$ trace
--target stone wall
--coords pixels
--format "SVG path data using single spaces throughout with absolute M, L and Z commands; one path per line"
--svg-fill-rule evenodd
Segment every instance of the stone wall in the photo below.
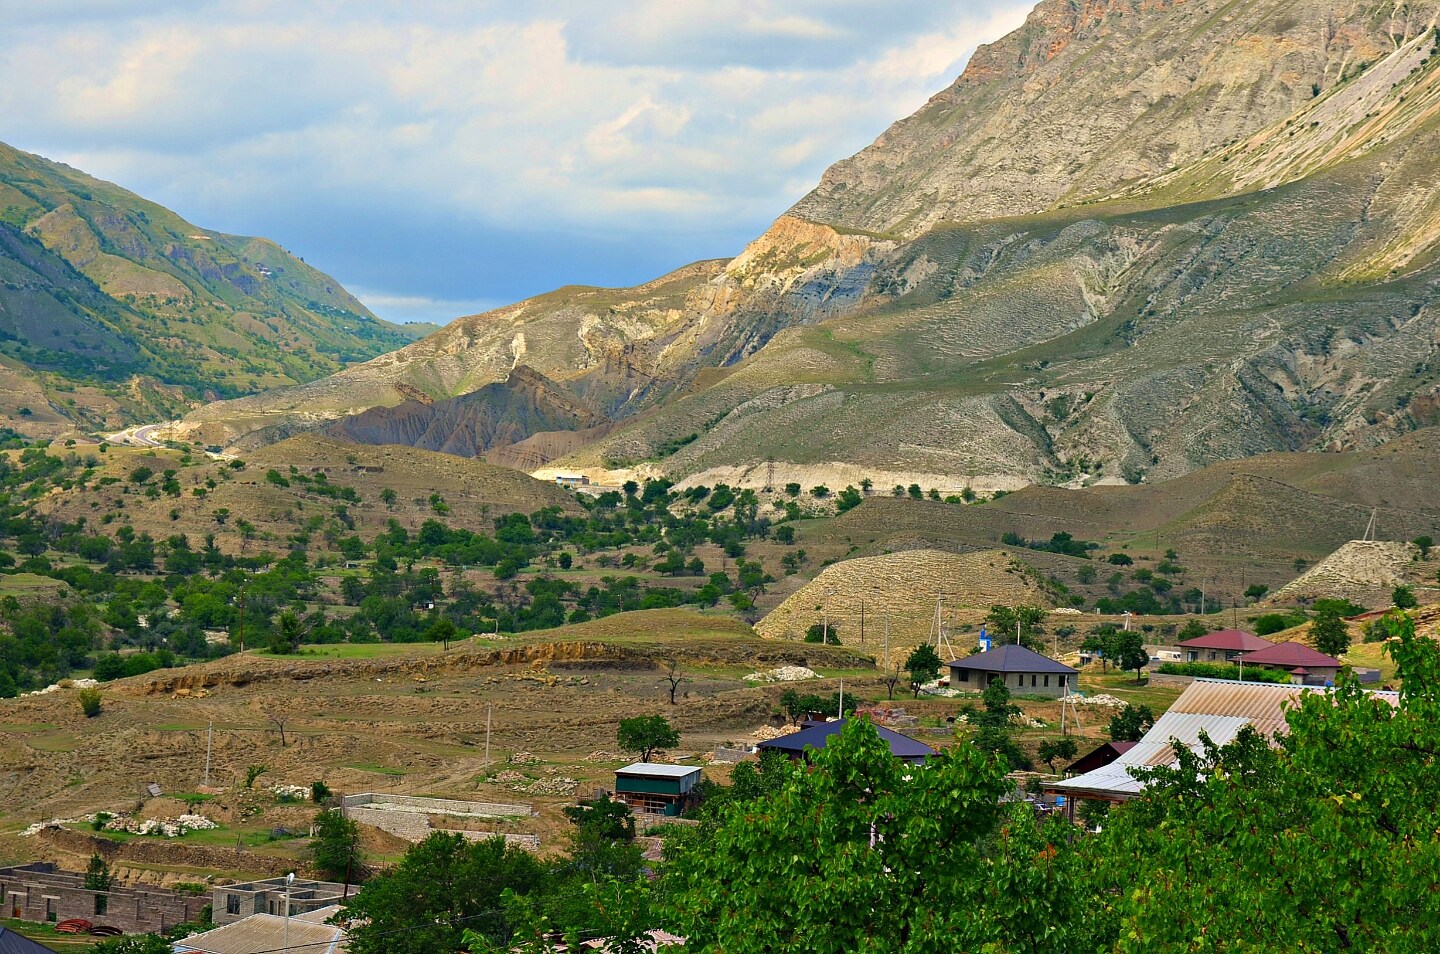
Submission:
M 162 888 L 132 888 L 117 886 L 101 893 L 83 888 L 83 874 L 60 871 L 47 864 L 41 863 L 20 868 L 0 869 L 0 894 L 4 897 L 3 916 L 38 922 L 81 918 L 98 925 L 114 926 L 128 933 L 161 932 L 178 923 L 197 920 L 211 899 L 204 895 L 188 895 Z

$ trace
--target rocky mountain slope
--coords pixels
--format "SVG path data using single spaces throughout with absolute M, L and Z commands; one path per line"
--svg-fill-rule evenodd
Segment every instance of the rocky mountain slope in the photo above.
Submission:
M 1010 487 L 1016 482 L 1081 483 L 1175 476 L 1211 462 L 1270 451 L 1368 447 L 1440 419 L 1435 243 L 1440 226 L 1435 156 L 1440 152 L 1440 57 L 1436 57 L 1435 3 L 1194 0 L 1044 0 L 1019 31 L 978 52 L 957 82 L 858 155 L 831 168 L 817 187 L 734 260 L 694 265 L 634 290 L 567 289 L 457 324 L 410 347 L 302 388 L 205 408 L 192 417 L 191 433 L 224 440 L 301 413 L 318 421 L 405 398 L 407 387 L 441 399 L 498 382 L 522 362 L 618 423 L 551 464 L 556 468 L 762 485 L 779 468 L 821 483 L 842 467 L 914 476 L 941 489 Z
M 309 380 L 404 344 L 415 336 L 408 330 L 379 320 L 333 280 L 264 239 L 228 235 L 196 227 L 165 208 L 71 168 L 0 144 L 0 350 L 44 401 L 29 400 L 30 416 L 17 407 L 0 407 L 22 428 L 37 415 L 95 428 L 188 407 L 187 400 L 233 395 Z

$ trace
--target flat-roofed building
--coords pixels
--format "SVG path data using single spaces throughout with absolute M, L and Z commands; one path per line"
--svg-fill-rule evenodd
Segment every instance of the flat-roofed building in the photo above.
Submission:
M 690 793 L 701 778 L 702 768 L 665 764 L 639 762 L 616 770 L 615 789 L 617 800 L 623 802 L 635 813 L 678 816 L 690 802 Z

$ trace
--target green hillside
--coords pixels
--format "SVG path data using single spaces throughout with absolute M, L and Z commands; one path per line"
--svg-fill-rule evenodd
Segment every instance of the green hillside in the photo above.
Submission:
M 197 227 L 170 211 L 116 186 L 0 143 L 0 353 L 26 366 L 60 409 L 68 406 L 55 392 L 82 395 L 75 405 L 75 421 L 87 423 L 86 408 L 106 421 L 180 410 L 191 400 L 208 400 L 308 381 L 406 344 L 417 333 L 378 319 L 332 279 L 265 239 L 226 235 Z M 154 383 L 138 406 L 129 396 L 137 377 Z

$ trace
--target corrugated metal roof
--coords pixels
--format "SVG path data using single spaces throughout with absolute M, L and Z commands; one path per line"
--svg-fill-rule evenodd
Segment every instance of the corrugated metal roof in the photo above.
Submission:
M 250 954 L 257 951 L 281 950 L 286 942 L 285 918 L 276 915 L 256 914 L 224 926 L 174 942 L 175 954 Z M 337 926 L 318 924 L 293 917 L 289 919 L 288 941 L 291 948 L 311 954 L 342 954 L 346 949 L 346 933 Z
M 617 775 L 672 778 L 681 779 L 701 772 L 702 768 L 659 763 L 643 763 L 634 763 L 616 771 Z
M 1174 765 L 1175 759 L 1171 738 L 1197 751 L 1202 730 L 1218 746 L 1233 740 L 1243 726 L 1250 725 L 1262 734 L 1272 739 L 1289 731 L 1284 714 L 1297 705 L 1302 693 L 1328 690 L 1296 686 L 1203 679 L 1198 679 L 1187 688 L 1166 713 L 1161 716 L 1141 740 L 1110 764 L 1067 780 L 1047 784 L 1046 788 L 1077 793 L 1094 793 L 1128 797 L 1139 793 L 1143 785 L 1128 774 L 1131 768 Z M 1370 693 L 1395 705 L 1399 696 L 1391 692 Z
M 952 661 L 946 665 L 950 668 L 960 668 L 990 672 L 1023 672 L 1073 674 L 1078 671 L 1037 652 L 1016 644 L 1006 644 L 989 651 Z
M 760 743 L 758 749 L 774 749 L 794 754 L 802 754 L 807 748 L 824 749 L 831 738 L 839 733 L 850 720 L 848 718 L 813 724 L 794 733 Z M 921 742 L 882 726 L 875 726 L 876 733 L 889 745 L 892 756 L 904 759 L 925 759 L 937 754 L 933 748 Z
M 1285 666 L 1341 667 L 1342 663 L 1338 660 L 1301 643 L 1289 642 L 1278 643 L 1268 648 L 1245 654 L 1241 657 L 1245 663 Z
M 1273 645 L 1271 641 L 1237 629 L 1224 629 L 1181 642 L 1177 645 L 1186 648 L 1202 648 L 1245 652 L 1263 649 Z

